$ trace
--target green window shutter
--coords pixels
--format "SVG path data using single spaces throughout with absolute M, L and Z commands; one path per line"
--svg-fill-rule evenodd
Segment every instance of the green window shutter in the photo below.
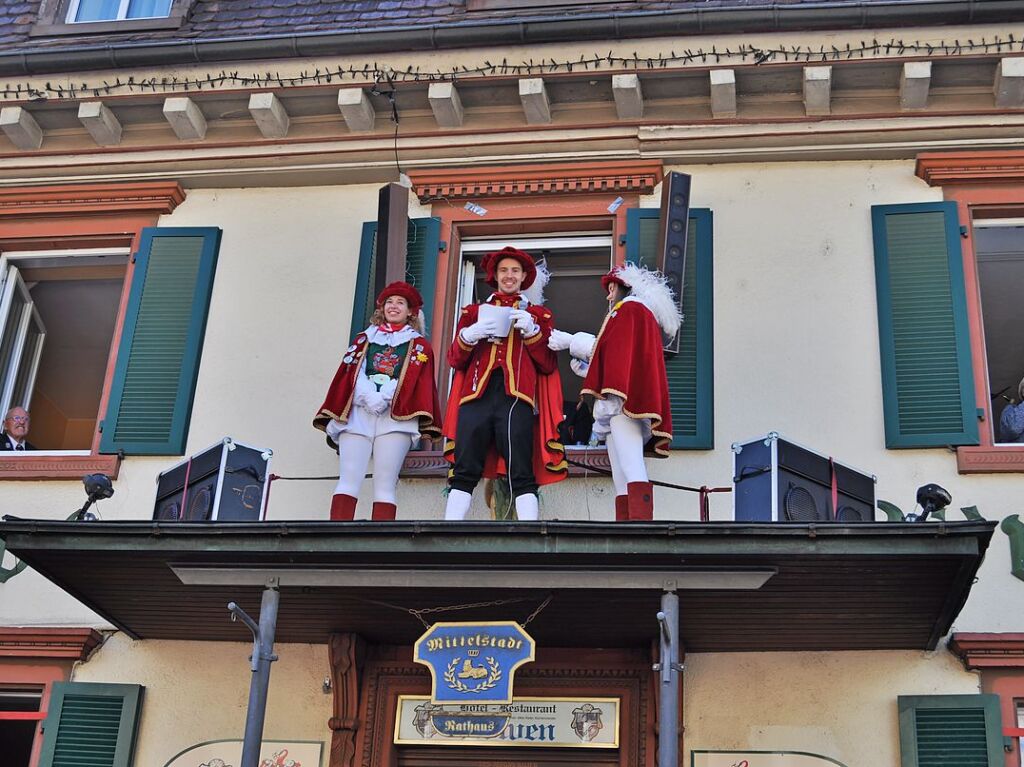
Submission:
M 952 201 L 931 203 L 873 206 L 872 214 L 886 442 L 887 448 L 911 448 L 979 444 L 978 431 L 957 207 Z
M 157 455 L 180 455 L 184 453 L 220 240 L 220 228 L 148 228 L 143 231 L 136 262 L 107 412 L 104 419 L 100 452 Z
M 132 767 L 143 687 L 136 685 L 59 682 L 53 685 L 48 712 L 43 727 L 43 740 L 39 765 L 43 767 Z
M 416 287 L 424 298 L 423 310 L 427 325 L 427 335 L 433 310 L 438 250 L 440 237 L 440 218 L 429 218 L 410 219 L 407 233 L 406 274 L 405 280 Z M 350 334 L 354 334 L 367 327 L 374 310 L 375 300 L 374 287 L 377 267 L 375 255 L 377 222 L 364 222 L 363 224 Z
M 999 699 L 998 695 L 964 695 L 898 696 L 901 758 L 901 767 L 1000 767 L 1004 764 Z
M 679 353 L 665 357 L 672 409 L 673 434 L 672 447 L 683 449 L 710 449 L 714 448 L 713 309 L 713 217 L 709 209 L 690 209 L 683 293 L 683 320 Z M 635 208 L 627 211 L 627 260 L 653 269 L 658 267 L 657 254 L 659 209 Z

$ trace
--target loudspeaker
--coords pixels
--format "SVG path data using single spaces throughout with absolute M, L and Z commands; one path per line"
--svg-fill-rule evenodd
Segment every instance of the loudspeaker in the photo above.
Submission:
M 659 253 L 659 268 L 666 277 L 673 292 L 678 307 L 682 312 L 682 306 L 690 199 L 691 177 L 685 173 L 669 172 L 662 181 L 662 192 L 658 255 Z M 678 332 L 675 337 L 668 340 L 664 347 L 667 352 L 675 353 L 679 350 L 680 336 Z
M 153 520 L 165 522 L 250 521 L 259 521 L 263 518 L 272 450 L 252 447 L 226 439 L 158 475 Z
M 875 498 L 875 477 L 849 467 L 782 438 L 774 431 L 765 437 L 733 445 L 734 459 L 734 520 L 756 522 L 830 522 L 843 523 L 870 522 L 874 520 Z M 833 504 L 833 486 L 837 503 Z

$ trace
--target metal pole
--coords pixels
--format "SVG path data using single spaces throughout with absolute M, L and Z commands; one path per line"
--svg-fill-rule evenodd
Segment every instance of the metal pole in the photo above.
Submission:
M 657 615 L 660 625 L 660 656 L 657 668 L 660 672 L 658 751 L 658 767 L 678 767 L 679 762 L 678 747 L 679 688 L 680 678 L 678 630 L 679 620 L 679 610 L 678 597 L 675 591 L 666 590 L 662 595 L 661 610 Z
M 251 666 L 252 674 L 240 767 L 258 767 L 265 717 L 270 677 L 271 663 L 278 659 L 273 650 L 279 601 L 278 581 L 275 577 L 269 581 L 263 592 L 258 626 L 244 611 L 233 602 L 228 605 L 233 620 L 237 617 L 242 619 L 253 633 L 254 639 Z

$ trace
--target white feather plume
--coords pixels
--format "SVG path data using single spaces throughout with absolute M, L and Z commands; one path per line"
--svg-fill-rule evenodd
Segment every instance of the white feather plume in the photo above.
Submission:
M 616 276 L 631 288 L 631 296 L 645 305 L 654 315 L 656 320 L 667 337 L 675 336 L 683 319 L 666 277 L 658 271 L 653 271 L 628 262 L 616 269 Z
M 536 270 L 536 277 L 534 281 L 528 289 L 522 291 L 522 295 L 533 305 L 543 305 L 545 301 L 544 291 L 551 278 L 551 274 L 547 266 L 546 260 L 541 260 L 536 262 L 535 266 Z

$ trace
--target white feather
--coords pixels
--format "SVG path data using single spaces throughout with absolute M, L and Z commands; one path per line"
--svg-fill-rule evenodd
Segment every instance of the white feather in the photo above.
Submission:
M 528 289 L 522 291 L 522 295 L 533 305 L 543 305 L 545 301 L 544 291 L 551 278 L 550 272 L 547 267 L 546 260 L 542 260 L 535 263 L 536 271 L 536 277 L 534 281 Z
M 683 319 L 666 277 L 658 271 L 652 271 L 628 262 L 616 270 L 616 276 L 631 288 L 631 297 L 643 303 L 654 315 L 656 320 L 667 337 L 675 336 Z

